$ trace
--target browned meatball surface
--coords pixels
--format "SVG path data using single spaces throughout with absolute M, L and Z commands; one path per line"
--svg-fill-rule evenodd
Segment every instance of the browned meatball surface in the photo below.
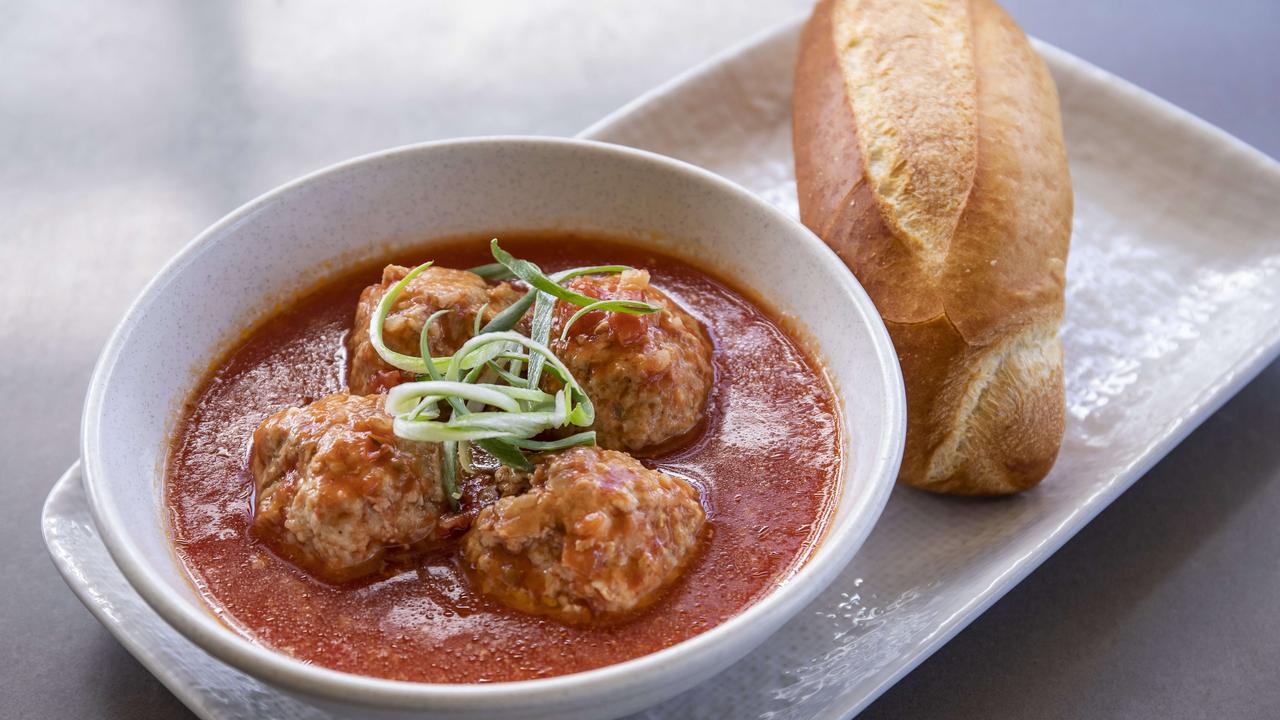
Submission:
M 687 482 L 647 468 L 625 453 L 584 446 L 540 457 L 526 493 L 502 499 L 481 511 L 463 541 L 463 555 L 480 590 L 509 606 L 525 612 L 549 615 L 569 623 L 616 616 L 645 607 L 676 579 L 695 550 L 706 518 L 696 490 Z
M 713 378 L 711 344 L 701 324 L 664 293 L 650 285 L 647 271 L 629 270 L 617 275 L 579 277 L 566 285 L 584 295 L 604 299 L 640 300 L 662 307 L 660 312 L 645 316 L 591 311 L 576 321 L 564 340 L 559 340 L 565 326 L 579 307 L 558 301 L 552 331 L 552 349 L 573 374 L 595 404 L 597 441 L 601 447 L 637 452 L 679 438 L 694 429 L 702 419 Z
M 429 316 L 444 308 L 451 312 L 437 319 L 428 330 L 432 355 L 451 355 L 472 336 L 477 312 L 482 314 L 482 324 L 519 299 L 524 293 L 509 283 L 489 283 L 470 271 L 431 266 L 414 278 L 405 288 L 388 314 L 383 327 L 383 339 L 388 347 L 400 353 L 418 356 L 421 332 Z M 382 360 L 370 341 L 369 325 L 379 303 L 387 291 L 410 272 L 411 268 L 390 264 L 384 270 L 381 282 L 368 287 L 362 292 L 357 307 L 353 330 L 348 339 L 351 366 L 348 384 L 352 393 L 365 394 L 383 391 L 393 386 L 413 379 L 412 374 L 399 371 Z
M 323 579 L 339 583 L 377 570 L 386 550 L 434 540 L 444 499 L 440 481 L 440 445 L 401 440 L 392 433 L 392 418 L 383 411 L 382 397 L 332 394 L 301 408 L 287 408 L 267 418 L 254 433 L 250 464 L 256 487 L 254 531 L 286 557 Z

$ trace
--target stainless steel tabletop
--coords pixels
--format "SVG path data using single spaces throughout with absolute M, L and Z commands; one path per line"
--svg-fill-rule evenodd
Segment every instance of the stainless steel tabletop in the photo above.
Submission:
M 80 404 L 93 360 L 130 299 L 177 248 L 227 211 L 292 177 L 357 154 L 421 140 L 493 133 L 572 134 L 632 97 L 744 37 L 800 13 L 809 0 L 723 2 L 532 0 L 501 2 L 198 2 L 0 2 L 0 449 L 3 487 L 0 527 L 0 618 L 3 622 L 0 716 L 20 718 L 164 718 L 185 716 L 186 710 L 100 627 L 64 586 L 45 555 L 38 528 L 39 507 L 54 479 L 76 458 Z M 1280 717 L 1280 364 L 1272 366 L 1036 573 L 864 713 L 864 717 Z M 1163 0 L 1007 0 L 1006 5 L 1027 30 L 1187 108 L 1275 157 L 1280 154 L 1280 1 L 1190 2 Z

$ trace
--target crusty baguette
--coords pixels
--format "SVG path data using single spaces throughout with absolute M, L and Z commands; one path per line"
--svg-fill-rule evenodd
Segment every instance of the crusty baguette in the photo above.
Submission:
M 805 28 L 797 64 L 793 110 L 793 139 L 802 220 L 843 258 L 875 301 L 898 351 L 907 390 L 908 434 L 900 481 L 934 492 L 976 495 L 1008 494 L 1036 485 L 1056 460 L 1064 429 L 1062 348 L 1058 333 L 1063 308 L 1064 274 L 1072 219 L 1072 196 L 1055 87 L 1044 65 L 1016 24 L 992 0 L 821 0 Z

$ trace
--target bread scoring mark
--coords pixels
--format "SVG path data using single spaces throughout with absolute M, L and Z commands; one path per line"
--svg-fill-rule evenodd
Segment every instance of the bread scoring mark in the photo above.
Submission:
M 855 182 L 842 198 L 836 208 L 819 232 L 819 237 L 828 238 L 833 236 L 833 229 L 853 203 L 854 195 L 862 190 L 867 181 L 865 174 L 859 174 Z M 843 258 L 846 253 L 839 248 L 834 248 Z
M 977 87 L 968 3 L 931 0 L 865 0 L 835 4 L 833 23 L 834 38 L 853 114 L 858 120 L 857 136 L 867 178 L 887 228 L 921 257 L 925 272 L 936 279 L 944 266 L 952 237 L 972 189 L 977 160 Z
M 976 462 L 987 476 L 982 484 L 994 490 L 1008 485 L 1006 491 L 1021 489 L 1009 481 L 1009 471 L 989 456 L 991 448 L 1000 447 L 1006 440 L 1000 431 L 1021 417 L 1020 406 L 1026 403 L 1024 396 L 1032 396 L 1053 385 L 1053 376 L 1062 366 L 1063 349 L 1055 320 L 1029 325 L 992 346 L 970 368 L 955 416 L 941 421 L 941 426 L 949 426 L 951 430 L 931 453 L 923 485 L 927 486 L 945 482 L 967 463 Z

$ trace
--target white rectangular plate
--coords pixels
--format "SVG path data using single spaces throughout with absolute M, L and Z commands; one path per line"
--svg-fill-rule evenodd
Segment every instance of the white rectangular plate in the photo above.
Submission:
M 1068 431 L 1057 466 L 1039 489 L 1001 502 L 949 499 L 897 488 L 874 532 L 843 576 L 811 606 L 759 649 L 716 679 L 642 715 L 647 718 L 696 717 L 826 718 L 853 715 L 942 645 L 1047 558 L 1280 352 L 1280 164 L 1192 116 L 1055 48 L 1038 43 L 1059 86 L 1076 197 L 1075 228 L 1068 271 L 1067 312 L 1063 330 L 1067 356 Z M 735 49 L 627 106 L 587 131 L 582 136 L 657 151 L 719 172 L 796 215 L 789 123 L 791 75 L 800 25 L 795 22 Z M 95 533 L 74 466 L 53 490 L 44 512 L 45 537 L 56 564 L 75 592 L 114 635 L 192 709 L 204 718 L 262 717 L 326 718 L 211 659 L 163 624 L 121 578 Z

